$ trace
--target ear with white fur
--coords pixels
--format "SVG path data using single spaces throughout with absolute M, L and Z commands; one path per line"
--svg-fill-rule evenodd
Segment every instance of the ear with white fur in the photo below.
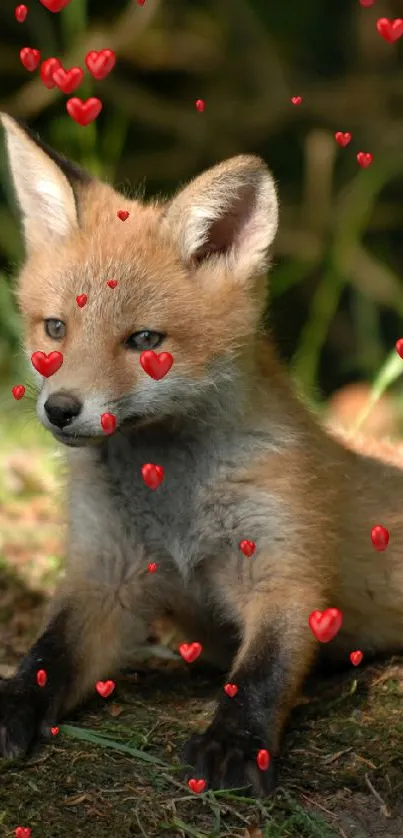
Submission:
M 0 114 L 1 121 L 4 129 L 11 173 L 19 205 L 22 213 L 27 251 L 32 251 L 55 240 L 63 238 L 77 228 L 78 224 L 76 187 L 90 180 L 90 176 L 38 140 L 30 131 L 6 114 Z
M 267 253 L 276 233 L 278 222 L 278 205 L 274 181 L 264 162 L 258 156 L 240 155 L 214 167 L 192 181 L 169 204 L 163 218 L 164 227 L 179 245 L 181 256 L 186 264 L 197 265 L 211 258 L 224 258 L 229 270 L 241 281 L 267 268 Z

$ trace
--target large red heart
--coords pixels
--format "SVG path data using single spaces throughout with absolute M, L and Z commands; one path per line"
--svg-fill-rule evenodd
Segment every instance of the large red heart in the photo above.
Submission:
M 82 126 L 86 126 L 92 122 L 97 118 L 103 107 L 101 100 L 95 97 L 88 98 L 85 102 L 76 97 L 74 97 L 67 100 L 66 107 L 68 113 L 72 119 Z
M 85 63 L 92 76 L 98 80 L 104 79 L 111 71 L 115 65 L 116 61 L 116 55 L 114 51 L 108 49 L 104 49 L 99 51 L 93 50 L 88 52 L 85 58 Z
M 188 644 L 183 642 L 179 647 L 179 651 L 182 657 L 186 662 L 191 663 L 195 661 L 198 658 L 202 651 L 202 646 L 199 642 L 195 642 Z
M 328 608 L 322 612 L 318 610 L 312 612 L 309 616 L 309 625 L 313 633 L 318 640 L 323 643 L 327 643 L 335 637 L 341 627 L 343 620 L 342 612 L 336 608 Z
M 96 684 L 96 688 L 97 692 L 102 696 L 100 697 L 106 698 L 110 696 L 113 692 L 115 688 L 115 684 L 112 680 L 108 680 L 104 682 L 99 680 Z
M 164 478 L 164 468 L 161 466 L 153 464 L 144 464 L 141 470 L 142 476 L 144 481 L 149 488 L 154 490 L 159 487 L 162 482 Z
M 193 792 L 197 794 L 203 792 L 206 786 L 206 781 L 203 779 L 199 779 L 191 778 L 188 782 L 188 786 Z
M 15 830 L 15 834 L 16 838 L 30 838 L 31 834 L 31 828 L 18 826 Z
M 20 50 L 20 59 L 23 65 L 28 72 L 33 72 L 38 66 L 40 62 L 40 51 L 29 47 L 25 47 Z
M 64 8 L 72 1 L 70 0 L 39 0 L 45 8 L 54 13 L 60 12 Z
M 156 380 L 160 380 L 168 373 L 172 366 L 174 360 L 172 355 L 168 352 L 156 353 L 152 350 L 142 351 L 140 355 L 140 362 L 145 372 L 151 377 Z
M 63 363 L 63 354 L 55 350 L 47 355 L 41 351 L 37 351 L 32 354 L 31 361 L 34 368 L 42 375 L 47 378 L 56 373 Z
M 380 18 L 377 22 L 377 29 L 380 35 L 388 42 L 392 43 L 399 39 L 403 34 L 403 19 L 390 20 L 386 18 Z
M 74 67 L 67 71 L 61 66 L 54 70 L 53 75 L 53 80 L 58 88 L 65 94 L 70 94 L 80 85 L 84 77 L 84 71 L 79 67 Z

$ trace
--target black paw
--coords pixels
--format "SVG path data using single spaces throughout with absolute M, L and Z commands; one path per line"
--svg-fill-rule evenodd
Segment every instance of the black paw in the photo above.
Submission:
M 226 730 L 224 726 L 213 725 L 202 734 L 192 736 L 186 745 L 184 751 L 183 760 L 187 765 L 192 766 L 192 770 L 186 770 L 186 778 L 205 779 L 207 788 L 217 789 L 232 788 L 243 789 L 244 794 L 259 797 L 265 797 L 273 791 L 275 784 L 275 759 L 271 756 L 268 770 L 261 770 L 257 765 L 257 755 L 259 750 L 266 748 L 260 739 L 257 746 L 255 737 L 251 737 L 241 731 L 233 732 Z
M 41 688 L 37 687 L 33 689 L 24 685 L 23 681 L 16 677 L 10 680 L 0 681 L 0 757 L 14 759 L 22 757 L 34 748 L 43 733 L 50 728 L 52 721 L 46 724 L 46 710 L 47 706 L 39 692 Z

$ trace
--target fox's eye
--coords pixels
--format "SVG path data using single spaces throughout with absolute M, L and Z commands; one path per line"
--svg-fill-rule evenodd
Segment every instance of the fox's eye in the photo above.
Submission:
M 44 326 L 46 335 L 54 340 L 61 340 L 65 336 L 66 332 L 66 326 L 64 322 L 60 320 L 53 318 L 49 318 L 44 321 Z
M 137 332 L 129 336 L 125 342 L 126 348 L 139 351 L 144 351 L 154 349 L 160 345 L 164 339 L 165 335 L 155 331 L 146 330 Z

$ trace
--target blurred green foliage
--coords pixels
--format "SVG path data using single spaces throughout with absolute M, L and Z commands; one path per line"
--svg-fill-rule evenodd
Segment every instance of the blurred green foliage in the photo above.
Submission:
M 49 144 L 124 189 L 146 184 L 146 195 L 165 194 L 206 167 L 235 153 L 256 152 L 266 160 L 278 180 L 281 203 L 281 222 L 270 280 L 272 305 L 268 317 L 281 351 L 308 397 L 325 396 L 348 381 L 372 378 L 402 332 L 403 286 L 400 270 L 403 258 L 403 107 L 402 41 L 389 45 L 375 30 L 378 16 L 401 17 L 400 0 L 380 0 L 372 8 L 362 8 L 357 0 L 289 0 L 284 4 L 261 0 L 147 0 L 143 6 L 132 0 L 73 0 L 59 15 L 48 12 L 38 0 L 27 0 L 30 14 L 22 25 L 14 19 L 15 0 L 0 5 L 0 108 L 27 121 Z M 75 96 L 100 95 L 105 106 L 97 122 L 83 129 L 66 114 L 64 93 L 43 87 L 38 71 L 30 75 L 21 65 L 18 52 L 24 45 L 39 48 L 43 59 L 56 55 L 66 68 L 82 65 L 88 49 L 114 48 L 119 61 L 105 81 L 94 81 L 88 74 Z M 19 324 L 12 293 L 12 279 L 24 254 L 17 223 L 10 211 L 13 202 L 3 149 L 0 158 L 0 382 L 20 373 Z M 375 157 L 371 167 L 361 170 L 355 157 L 358 151 L 370 151 Z M 354 140 L 341 150 L 334 139 L 335 131 L 351 131 Z M 194 102 L 200 97 L 207 103 L 204 113 L 197 113 Z M 304 97 L 300 107 L 290 104 L 293 95 Z

